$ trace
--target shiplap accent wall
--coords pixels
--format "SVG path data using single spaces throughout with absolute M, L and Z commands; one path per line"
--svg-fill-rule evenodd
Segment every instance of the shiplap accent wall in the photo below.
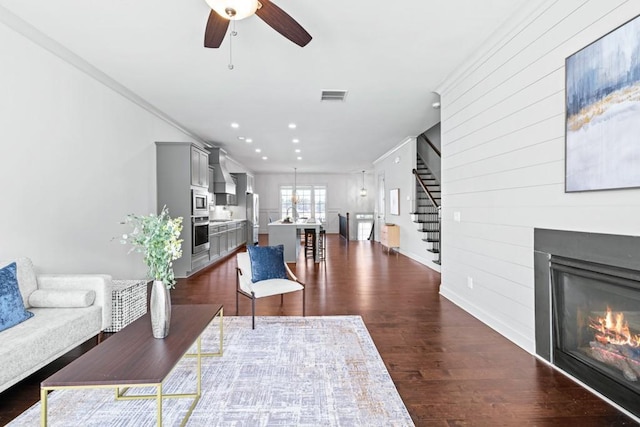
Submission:
M 486 43 L 480 54 L 455 77 L 443 83 L 439 91 L 442 99 L 443 235 L 442 294 L 528 351 L 534 352 L 534 308 L 533 231 L 535 227 L 630 235 L 640 235 L 640 189 L 579 193 L 564 193 L 564 66 L 566 57 L 599 38 L 640 13 L 640 1 L 560 0 L 545 2 L 526 17 Z M 453 221 L 456 211 L 461 221 Z

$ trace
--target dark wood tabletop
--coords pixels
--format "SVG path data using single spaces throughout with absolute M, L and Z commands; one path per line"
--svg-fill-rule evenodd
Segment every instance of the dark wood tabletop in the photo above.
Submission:
M 222 309 L 222 305 L 174 305 L 172 309 L 169 335 L 163 339 L 155 339 L 152 334 L 149 313 L 130 324 L 41 383 L 41 387 L 56 387 L 143 384 L 154 384 L 161 383 L 198 338 L 207 326 Z

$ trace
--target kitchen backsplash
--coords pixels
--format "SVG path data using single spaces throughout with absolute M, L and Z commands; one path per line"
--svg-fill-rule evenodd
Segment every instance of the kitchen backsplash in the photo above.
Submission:
M 244 214 L 240 216 L 238 207 L 234 206 L 216 206 L 210 209 L 210 219 L 246 219 Z

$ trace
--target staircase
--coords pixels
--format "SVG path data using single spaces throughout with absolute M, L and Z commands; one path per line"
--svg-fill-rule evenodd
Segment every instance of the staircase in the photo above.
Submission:
M 427 245 L 427 251 L 435 255 L 433 261 L 436 265 L 441 265 L 440 240 L 440 227 L 441 223 L 440 218 L 441 190 L 440 185 L 434 175 L 418 154 L 417 159 L 416 167 L 413 171 L 419 185 L 416 186 L 416 200 L 414 212 L 411 215 L 412 221 L 417 224 L 417 231 L 422 234 L 422 239 Z

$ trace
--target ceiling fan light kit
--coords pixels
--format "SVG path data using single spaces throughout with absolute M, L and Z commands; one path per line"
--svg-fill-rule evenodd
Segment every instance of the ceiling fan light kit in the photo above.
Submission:
M 230 20 L 240 20 L 251 16 L 255 14 L 273 29 L 292 42 L 302 47 L 306 46 L 312 39 L 311 35 L 294 19 L 276 5 L 269 0 L 205 0 L 211 9 L 206 27 L 205 34 L 204 46 L 208 48 L 219 48 L 225 36 Z
M 255 14 L 258 7 L 258 0 L 206 0 L 207 4 L 219 15 L 224 18 L 231 20 L 241 20 Z

